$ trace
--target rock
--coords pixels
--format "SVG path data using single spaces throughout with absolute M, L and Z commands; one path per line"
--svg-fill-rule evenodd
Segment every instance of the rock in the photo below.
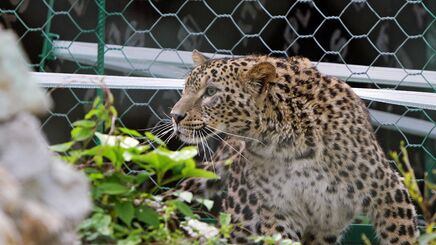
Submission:
M 15 178 L 14 178 L 4 169 L 0 167 L 0 224 L 1 229 L 0 230 L 0 244 L 22 244 L 21 237 L 17 228 L 14 221 L 7 215 L 16 211 L 15 207 L 19 199 L 19 191 L 18 187 L 19 185 Z
M 88 182 L 85 175 L 57 158 L 48 149 L 48 144 L 41 132 L 39 122 L 32 113 L 40 113 L 47 110 L 51 102 L 42 90 L 37 87 L 31 78 L 22 52 L 12 34 L 0 30 L 0 175 L 0 244 L 24 244 L 29 245 L 72 244 L 77 243 L 76 228 L 87 215 L 92 207 Z
M 13 32 L 0 29 L 0 112 L 0 121 L 7 120 L 17 113 L 25 111 L 37 114 L 45 113 L 51 107 L 51 100 L 42 89 L 39 88 L 30 74 L 26 57 L 23 51 L 19 45 L 16 36 Z

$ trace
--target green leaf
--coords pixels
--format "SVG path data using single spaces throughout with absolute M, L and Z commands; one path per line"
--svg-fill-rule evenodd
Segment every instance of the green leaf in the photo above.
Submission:
M 207 199 L 197 198 L 196 200 L 203 205 L 210 211 L 212 208 L 214 204 L 214 201 Z
M 100 155 L 103 150 L 102 148 L 105 146 L 102 145 L 98 145 L 93 147 L 89 149 L 87 149 L 82 151 L 82 155 L 91 156 Z
M 166 170 L 170 169 L 174 166 L 179 164 L 183 161 L 193 160 L 191 158 L 197 154 L 197 149 L 194 147 L 186 147 L 180 151 L 172 151 L 162 147 L 160 147 L 144 155 L 140 155 L 138 159 L 141 159 L 146 162 L 150 163 L 157 164 L 156 167 L 160 169 L 166 169 Z M 196 165 L 194 163 L 193 167 Z
M 105 176 L 101 173 L 92 173 L 88 174 L 88 177 L 91 181 L 103 179 L 104 177 Z
M 95 132 L 96 137 L 98 138 L 101 143 L 101 144 L 113 146 L 117 146 L 118 145 L 124 148 L 130 148 L 135 147 L 139 145 L 139 141 L 131 137 L 123 136 L 116 136 L 104 134 L 97 132 Z
M 177 161 L 182 161 L 190 159 L 197 155 L 198 151 L 196 147 L 190 146 L 182 148 L 180 151 L 169 151 L 169 153 L 168 155 L 172 160 Z
M 49 147 L 50 150 L 54 152 L 65 152 L 69 150 L 74 144 L 76 142 L 70 141 L 72 142 L 67 142 L 60 144 L 53 145 Z
M 118 217 L 125 223 L 130 226 L 132 220 L 134 216 L 134 212 L 135 212 L 133 205 L 131 202 L 119 202 L 115 204 L 115 212 Z
M 98 106 L 101 102 L 101 98 L 97 96 L 94 101 L 93 104 L 92 108 L 93 107 L 94 108 Z
M 140 234 L 132 233 L 130 233 L 126 239 L 119 240 L 117 241 L 117 245 L 136 245 L 141 243 L 141 238 Z
M 87 120 L 78 120 L 80 121 L 76 121 L 71 125 L 74 127 L 75 127 L 92 128 L 96 126 L 96 122 L 95 121 Z
M 135 162 L 136 163 L 142 167 L 146 169 L 150 168 L 150 167 L 154 169 L 155 170 L 160 170 L 164 168 L 165 164 L 165 159 L 156 154 L 155 150 L 142 155 L 135 155 L 131 157 L 131 161 Z
M 219 176 L 212 172 L 206 170 L 200 169 L 185 168 L 182 172 L 183 177 L 197 177 L 209 179 L 219 179 Z
M 114 106 L 110 106 L 109 109 L 110 115 L 110 119 L 108 124 L 110 125 L 108 125 L 109 127 L 112 123 L 112 119 L 117 118 L 118 114 L 118 113 L 115 107 Z
M 113 231 L 110 225 L 112 221 L 110 216 L 103 213 L 95 213 L 95 214 L 91 216 L 91 218 L 85 220 L 80 224 L 79 228 L 82 230 L 86 230 L 95 229 L 98 233 L 103 235 L 110 236 L 112 235 Z
M 122 133 L 130 135 L 136 137 L 142 137 L 142 135 L 137 131 L 132 129 L 124 128 L 118 128 Z
M 281 241 L 280 239 L 279 245 L 295 245 L 293 244 L 297 245 L 299 243 L 294 243 L 292 240 L 288 239 L 282 239 Z
M 100 144 L 105 145 L 116 146 L 114 145 L 119 144 L 119 142 L 117 142 L 117 138 L 118 137 L 105 134 L 99 133 L 100 132 L 95 132 L 95 136 L 96 136 L 100 143 Z
M 219 223 L 222 225 L 229 225 L 231 221 L 231 216 L 230 214 L 221 212 L 219 215 Z
M 158 227 L 160 223 L 159 220 L 159 214 L 154 210 L 144 205 L 141 205 L 136 209 L 135 216 L 138 220 L 143 222 L 149 225 L 154 227 Z
M 130 191 L 126 186 L 116 183 L 103 183 L 98 186 L 97 187 L 98 192 L 105 194 L 112 195 L 116 195 L 126 193 Z
M 177 192 L 173 194 L 178 197 L 182 200 L 188 203 L 191 203 L 193 196 L 194 195 L 190 192 L 186 191 L 181 191 L 183 192 Z
M 94 129 L 89 128 L 75 127 L 71 132 L 71 136 L 74 141 L 81 141 L 86 140 L 92 137 L 94 133 L 93 130 Z
M 103 156 L 108 159 L 109 159 L 113 166 L 117 169 L 119 169 L 122 165 L 124 161 L 123 153 L 122 148 L 118 147 L 105 147 L 103 152 Z
M 87 120 L 92 118 L 94 116 L 98 114 L 100 112 L 94 108 L 95 109 L 90 110 L 85 116 L 84 118 Z
M 115 172 L 108 176 L 107 179 L 108 181 L 106 182 L 117 183 L 123 183 L 126 187 L 128 184 L 126 183 L 133 183 L 133 182 L 135 178 L 133 175 L 128 175 L 124 173 L 119 172 Z M 127 184 L 124 184 L 125 183 Z
M 194 218 L 194 214 L 192 210 L 188 205 L 181 201 L 175 200 L 171 200 L 173 201 L 170 201 L 182 214 L 188 217 Z
M 138 145 L 138 146 L 131 148 L 126 149 L 133 155 L 137 155 L 149 150 L 150 148 L 151 150 L 151 146 L 149 145 Z
M 184 168 L 195 169 L 196 167 L 197 169 L 195 160 L 191 159 L 186 160 L 184 162 L 184 166 L 185 164 Z
M 97 155 L 93 157 L 93 159 L 95 162 L 97 166 L 102 166 L 104 161 L 103 162 L 103 157 L 101 155 Z
M 151 133 L 149 132 L 145 132 L 144 135 L 150 140 L 155 142 L 160 145 L 165 146 L 165 144 L 162 140 Z
M 273 235 L 272 238 L 273 240 L 277 242 L 278 241 L 282 239 L 282 235 L 278 233 L 277 233 Z
M 104 145 L 98 145 L 90 149 L 83 151 L 82 152 L 83 155 L 93 156 L 94 159 L 99 167 L 103 162 L 102 156 L 109 160 L 112 164 L 114 166 L 118 168 L 124 163 L 124 159 L 123 155 L 124 151 L 121 147 L 117 146 L 113 146 L 102 144 Z
M 436 241 L 436 233 L 428 233 L 430 234 L 425 234 L 421 236 L 420 236 L 418 240 L 420 245 L 424 245 L 431 244 L 430 242 L 432 242 Z
M 145 173 L 140 173 L 135 176 L 134 177 L 134 182 L 136 185 L 141 184 L 142 184 L 148 179 L 149 179 L 151 174 L 149 173 L 147 173 L 143 172 Z
M 104 144 L 100 145 L 98 145 L 90 149 L 86 150 L 81 153 L 84 155 L 93 156 L 94 161 L 96 162 L 97 166 L 101 166 L 103 162 L 103 158 L 101 157 L 104 157 L 109 160 L 112 164 L 114 166 L 118 169 L 124 163 L 124 159 L 123 154 L 124 154 L 124 150 L 122 147 L 118 146 L 112 146 Z
M 79 160 L 83 155 L 83 151 L 81 150 L 71 150 L 68 152 L 68 156 L 63 157 L 62 159 L 66 160 L 68 162 L 72 163 L 76 163 L 78 159 Z

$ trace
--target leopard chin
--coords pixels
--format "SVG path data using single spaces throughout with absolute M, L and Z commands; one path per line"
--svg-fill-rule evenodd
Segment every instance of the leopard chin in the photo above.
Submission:
M 194 129 L 188 129 L 181 127 L 175 127 L 176 128 L 175 130 L 176 134 L 180 140 L 186 143 L 191 144 L 198 144 L 204 142 L 208 139 L 212 137 L 212 133 L 207 133 L 205 129 L 206 128 Z

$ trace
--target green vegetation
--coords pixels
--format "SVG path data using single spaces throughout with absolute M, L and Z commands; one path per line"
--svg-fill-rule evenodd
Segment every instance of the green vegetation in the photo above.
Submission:
M 419 245 L 436 245 L 436 232 L 434 228 L 436 225 L 436 214 L 432 211 L 432 207 L 434 209 L 436 202 L 436 184 L 431 182 L 428 178 L 428 174 L 427 172 L 424 178 L 424 184 L 423 191 L 421 192 L 414 172 L 411 166 L 406 148 L 404 142 L 401 142 L 400 147 L 400 153 L 395 152 L 391 152 L 391 158 L 395 161 L 398 168 L 401 174 L 404 178 L 404 183 L 410 194 L 412 199 L 416 203 L 422 214 L 426 223 L 426 226 L 423 230 L 419 239 Z M 436 174 L 436 170 L 432 168 L 433 173 Z
M 114 97 L 107 91 L 104 104 L 97 98 L 83 120 L 74 122 L 71 134 L 71 141 L 51 147 L 52 151 L 58 152 L 62 159 L 82 170 L 87 176 L 91 185 L 91 195 L 95 206 L 90 215 L 79 227 L 79 233 L 84 244 L 141 244 L 145 243 L 164 244 L 194 244 L 200 242 L 210 244 L 225 244 L 232 229 L 229 215 L 223 213 L 216 219 L 220 222 L 215 226 L 199 221 L 200 217 L 192 207 L 202 205 L 206 209 L 211 209 L 213 201 L 196 199 L 188 192 L 174 193 L 172 198 L 165 198 L 167 186 L 189 177 L 218 178 L 214 173 L 196 167 L 195 162 L 192 158 L 197 154 L 197 148 L 188 146 L 176 151 L 168 150 L 163 141 L 148 132 L 144 134 L 127 128 L 117 127 L 116 122 L 117 113 L 112 104 Z

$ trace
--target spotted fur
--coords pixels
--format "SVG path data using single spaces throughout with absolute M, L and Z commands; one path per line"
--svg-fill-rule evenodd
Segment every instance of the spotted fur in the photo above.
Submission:
M 230 166 L 216 166 L 224 177 L 218 185 L 223 191 L 222 209 L 232 215 L 234 222 L 240 224 L 231 236 L 235 243 L 248 243 L 247 237 L 254 234 L 271 235 L 279 232 L 285 237 L 307 244 L 335 244 L 340 241 L 342 233 L 357 214 L 366 213 L 374 223 L 382 244 L 414 244 L 418 235 L 415 210 L 408 193 L 395 171 L 391 169 L 381 148 L 377 142 L 368 119 L 367 109 L 360 99 L 346 83 L 335 78 L 323 75 L 305 58 L 298 57 L 284 58 L 275 58 L 267 56 L 251 56 L 229 59 L 208 59 L 196 51 L 192 56 L 196 66 L 187 78 L 182 97 L 173 108 L 174 127 L 180 139 L 189 143 L 199 143 L 205 137 L 212 137 L 219 132 L 226 132 L 232 135 L 223 145 L 222 150 L 217 156 L 218 162 L 228 156 L 222 152 L 242 151 Z M 195 192 L 207 188 L 207 183 L 197 179 L 185 182 L 181 187 Z

